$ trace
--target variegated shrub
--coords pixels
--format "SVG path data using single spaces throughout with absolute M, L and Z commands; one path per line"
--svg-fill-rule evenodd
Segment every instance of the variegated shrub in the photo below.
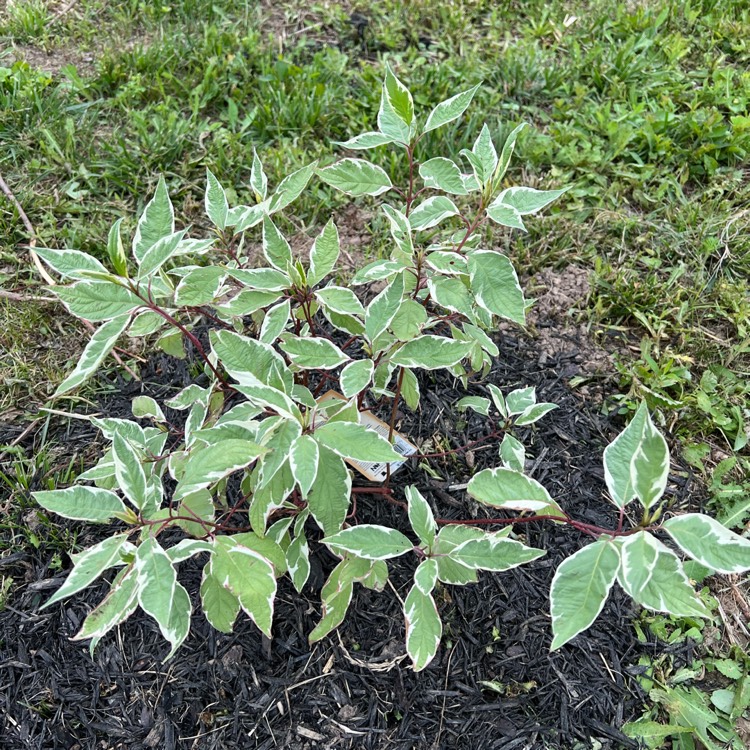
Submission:
M 416 669 L 423 669 L 437 653 L 443 625 L 432 594 L 437 586 L 470 584 L 481 570 L 499 572 L 531 562 L 545 553 L 513 539 L 513 524 L 533 520 L 570 525 L 594 540 L 560 565 L 551 588 L 552 648 L 560 647 L 595 621 L 615 581 L 642 606 L 679 615 L 711 616 L 684 573 L 681 553 L 720 573 L 750 569 L 750 543 L 702 514 L 670 515 L 664 496 L 669 466 L 668 446 L 643 407 L 604 454 L 606 490 L 621 514 L 616 529 L 603 529 L 572 519 L 541 484 L 524 474 L 524 447 L 512 434 L 514 426 L 534 423 L 555 406 L 537 402 L 533 387 L 505 393 L 490 384 L 487 398 L 468 396 L 454 406 L 486 415 L 498 444 L 500 466 L 474 474 L 467 493 L 482 504 L 505 512 L 495 530 L 435 518 L 428 498 L 390 478 L 405 452 L 393 433 L 398 404 L 419 408 L 419 370 L 447 369 L 460 382 L 486 374 L 499 351 L 491 336 L 499 317 L 523 326 L 527 305 L 510 259 L 482 243 L 488 221 L 516 229 L 564 192 L 507 185 L 506 172 L 522 125 L 511 131 L 498 152 L 486 124 L 460 161 L 424 153 L 423 135 L 459 118 L 470 104 L 477 86 L 444 101 L 421 120 L 407 88 L 387 68 L 375 130 L 339 145 L 351 152 L 390 147 L 409 163 L 408 185 L 395 186 L 386 170 L 368 160 L 348 156 L 328 166 L 307 165 L 270 189 L 259 156 L 253 155 L 250 179 L 253 204 L 230 206 L 223 186 L 208 172 L 204 208 L 216 231 L 206 240 L 176 228 L 173 208 L 163 178 L 141 216 L 127 254 L 118 220 L 108 236 L 109 265 L 76 250 L 39 249 L 42 259 L 68 283 L 51 288 L 71 314 L 99 325 L 57 397 L 76 389 L 97 370 L 121 336 L 146 337 L 178 357 L 187 344 L 206 376 L 162 404 L 144 395 L 133 400 L 133 419 L 92 418 L 111 447 L 69 488 L 33 493 L 41 507 L 70 519 L 111 525 L 112 535 L 73 556 L 74 568 L 47 606 L 83 590 L 109 569 L 117 569 L 105 598 L 88 616 L 76 638 L 96 642 L 140 608 L 156 620 L 173 653 L 189 634 L 193 600 L 176 575 L 179 564 L 194 556 L 204 563 L 199 605 L 214 628 L 229 633 L 241 609 L 270 638 L 278 579 L 286 574 L 299 592 L 310 576 L 310 541 L 339 559 L 321 590 L 322 614 L 309 639 L 322 639 L 343 621 L 356 583 L 380 591 L 388 580 L 388 559 L 408 555 L 415 559 L 414 583 L 404 597 L 406 647 Z M 339 236 L 333 220 L 324 226 L 302 258 L 296 256 L 274 219 L 316 179 L 351 196 L 388 196 L 381 209 L 390 230 L 390 255 L 360 268 L 347 283 L 338 277 Z M 411 528 L 409 533 L 364 522 L 351 469 L 379 463 L 386 481 L 366 488 L 375 498 L 402 505 Z M 362 416 L 377 406 L 391 420 L 378 430 Z M 636 499 L 643 507 L 639 525 L 626 524 L 626 507 Z M 263 266 L 247 251 L 256 235 L 262 241 Z M 178 427 L 166 420 L 164 406 L 185 414 Z

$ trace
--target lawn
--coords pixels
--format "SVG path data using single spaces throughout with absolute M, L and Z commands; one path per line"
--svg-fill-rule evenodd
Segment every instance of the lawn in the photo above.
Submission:
M 69 568 L 68 555 L 89 539 L 81 526 L 58 527 L 37 510 L 28 492 L 67 482 L 97 458 L 94 432 L 66 414 L 79 409 L 121 409 L 141 386 L 110 371 L 65 399 L 49 400 L 83 348 L 88 332 L 51 299 L 33 259 L 32 246 L 79 249 L 105 261 L 109 228 L 120 217 L 128 234 L 163 175 L 180 225 L 203 237 L 211 230 L 202 208 L 206 168 L 225 186 L 231 204 L 253 202 L 250 181 L 253 148 L 261 156 L 270 184 L 316 159 L 328 165 L 340 151 L 334 143 L 374 128 L 385 61 L 391 64 L 424 110 L 458 91 L 482 83 L 465 118 L 429 134 L 424 147 L 443 154 L 470 148 L 484 121 L 499 143 L 525 120 L 506 182 L 546 189 L 570 187 L 554 206 L 528 222 L 528 233 L 497 226 L 489 241 L 512 258 L 536 307 L 527 333 L 503 331 L 511 345 L 497 383 L 527 377 L 585 415 L 587 438 L 625 423 L 643 400 L 669 439 L 679 502 L 706 509 L 736 531 L 748 533 L 750 390 L 750 9 L 741 0 L 692 2 L 487 2 L 483 0 L 284 3 L 185 0 L 172 3 L 15 0 L 0 15 L 0 174 L 7 189 L 0 198 L 0 477 L 6 513 L 0 538 L 0 602 L 22 619 L 7 619 L 0 644 L 4 659 L 26 664 L 32 656 L 15 652 L 12 627 L 47 628 L 32 611 L 46 596 L 44 581 Z M 544 686 L 520 672 L 506 679 L 445 658 L 427 683 L 411 675 L 405 688 L 398 660 L 371 684 L 362 677 L 353 644 L 365 647 L 366 625 L 347 635 L 347 676 L 336 690 L 355 692 L 339 705 L 337 747 L 460 747 L 461 731 L 482 747 L 618 747 L 623 722 L 646 717 L 640 727 L 653 733 L 648 747 L 694 748 L 693 740 L 747 742 L 750 683 L 748 582 L 738 578 L 705 580 L 716 618 L 709 622 L 607 609 L 629 648 L 612 683 L 634 685 L 625 709 L 597 719 L 613 732 L 582 722 L 587 695 L 547 698 L 571 687 L 564 679 Z M 293 719 L 279 719 L 277 705 L 307 679 L 325 680 L 327 660 L 288 640 L 286 653 L 274 639 L 275 673 L 238 677 L 233 671 L 236 643 L 211 644 L 217 663 L 212 690 L 228 680 L 238 695 L 263 685 L 267 700 L 253 699 L 230 732 L 226 695 L 211 717 L 195 708 L 205 696 L 193 690 L 189 719 L 171 717 L 160 696 L 183 689 L 157 661 L 153 685 L 133 677 L 153 635 L 140 624 L 123 668 L 110 641 L 98 666 L 112 683 L 138 694 L 150 715 L 137 742 L 189 747 L 186 737 L 221 729 L 215 742 L 238 742 L 240 728 L 266 748 Z M 345 260 L 338 274 L 343 281 L 357 264 L 389 255 L 387 228 L 369 197 L 351 203 L 318 179 L 285 212 L 278 227 L 301 244 L 316 235 L 332 214 L 340 228 Z M 19 666 L 15 684 L 28 709 L 11 730 L 21 745 L 65 717 L 67 735 L 47 734 L 49 747 L 80 739 L 61 706 L 70 700 L 58 686 L 31 703 Z M 151 387 L 182 382 L 183 366 L 132 347 L 119 354 Z M 335 740 L 307 713 L 287 746 L 316 747 Z M 196 645 L 176 670 L 182 681 L 197 681 L 204 656 Z M 454 641 L 473 637 L 463 610 L 486 602 L 451 603 L 446 594 L 445 609 L 457 608 Z M 406 166 L 383 148 L 372 158 L 403 184 Z M 118 697 L 124 746 L 136 721 L 127 698 Z M 514 735 L 492 713 L 503 701 L 513 704 Z M 441 708 L 440 728 L 420 729 L 421 713 Z M 477 650 L 501 650 L 504 625 L 494 640 L 482 634 Z M 539 432 L 535 449 L 553 451 L 554 432 Z M 470 720 L 462 713 L 473 700 L 490 708 Z M 387 706 L 366 699 L 376 686 L 390 695 Z M 284 618 L 301 618 L 299 602 L 285 601 Z M 514 745 L 492 744 L 485 732 L 498 732 Z M 465 723 L 451 726 L 446 699 Z M 273 647 L 248 630 L 263 655 Z M 507 621 L 526 628 L 534 612 Z M 300 670 L 307 653 L 315 670 Z M 431 691 L 435 704 L 414 697 Z M 57 623 L 55 637 L 72 630 Z

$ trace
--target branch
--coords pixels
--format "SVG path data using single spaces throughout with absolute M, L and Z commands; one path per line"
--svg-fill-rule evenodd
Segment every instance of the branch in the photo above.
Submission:
M 45 269 L 34 249 L 36 245 L 36 236 L 34 228 L 19 202 L 6 183 L 0 174 L 0 188 L 18 212 L 20 218 L 29 235 L 29 244 L 28 248 L 30 256 L 40 275 L 48 285 L 54 286 L 55 282 Z

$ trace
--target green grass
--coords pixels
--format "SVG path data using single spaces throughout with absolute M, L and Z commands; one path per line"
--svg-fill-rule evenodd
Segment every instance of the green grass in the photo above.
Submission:
M 610 406 L 628 411 L 644 396 L 707 480 L 717 513 L 728 514 L 747 490 L 748 449 L 740 438 L 750 421 L 750 178 L 750 7 L 740 0 L 653 0 L 644 4 L 619 0 L 499 2 L 486 0 L 353 2 L 271 3 L 189 0 L 161 3 L 81 0 L 59 18 L 48 3 L 15 1 L 0 11 L 0 47 L 12 52 L 0 61 L 0 172 L 32 220 L 40 245 L 78 248 L 103 257 L 108 226 L 122 215 L 129 230 L 161 173 L 166 177 L 180 220 L 200 231 L 204 169 L 210 167 L 237 200 L 248 200 L 251 149 L 258 148 L 272 184 L 297 166 L 335 155 L 331 142 L 374 127 L 383 59 L 391 60 L 423 109 L 474 83 L 484 83 L 465 119 L 424 139 L 424 154 L 437 147 L 454 153 L 471 144 L 485 119 L 497 136 L 524 120 L 531 124 L 520 141 L 508 181 L 547 187 L 572 186 L 557 210 L 531 223 L 528 235 L 495 234 L 528 273 L 577 263 L 593 269 L 593 290 L 584 316 L 593 332 L 616 331 L 636 353 L 619 357 L 617 384 L 623 396 Z M 0 300 L 0 353 L 4 353 L 0 413 L 32 412 L 48 397 L 83 337 L 55 308 Z M 29 240 L 12 206 L 0 197 L 0 279 L 6 289 L 38 295 L 38 279 L 24 248 Z M 319 181 L 293 206 L 292 227 L 318 227 L 343 203 Z M 383 148 L 373 158 L 399 175 L 404 168 Z M 712 485 L 711 474 L 718 463 L 722 475 Z M 32 61 L 11 63 L 11 55 Z

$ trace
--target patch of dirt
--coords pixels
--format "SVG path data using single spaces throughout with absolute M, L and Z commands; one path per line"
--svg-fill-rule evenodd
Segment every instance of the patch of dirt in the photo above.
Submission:
M 576 322 L 576 315 L 585 309 L 591 290 L 589 270 L 576 265 L 571 265 L 560 271 L 546 269 L 534 276 L 526 286 L 527 296 L 536 300 L 528 315 L 528 321 L 538 344 L 540 355 L 539 365 L 545 366 L 549 360 L 566 353 L 575 353 L 571 367 L 565 377 L 580 376 L 612 375 L 616 372 L 611 352 L 603 348 L 595 341 L 586 325 Z
M 335 29 L 324 23 L 324 17 L 321 11 L 303 2 L 281 3 L 270 0 L 264 0 L 260 4 L 260 9 L 263 21 L 261 27 L 266 36 L 272 36 L 280 49 L 293 45 L 302 37 L 306 42 L 317 46 L 337 46 L 339 37 Z M 331 6 L 331 2 L 324 2 L 324 6 Z M 342 4 L 336 1 L 336 7 Z
M 727 647 L 737 646 L 746 652 L 750 646 L 750 578 L 735 574 L 712 579 L 711 592 L 719 604 L 719 611 L 724 628 L 722 635 Z
M 340 264 L 347 273 L 351 274 L 374 259 L 368 251 L 372 245 L 372 232 L 370 225 L 374 216 L 373 211 L 368 211 L 359 206 L 351 204 L 337 214 L 334 219 L 339 232 L 341 248 Z
M 89 76 L 95 72 L 95 58 L 92 53 L 82 52 L 74 47 L 57 47 L 46 50 L 30 45 L 15 45 L 6 59 L 11 62 L 24 61 L 31 67 L 42 71 L 53 77 L 59 76 L 67 65 L 73 65 L 80 76 Z

